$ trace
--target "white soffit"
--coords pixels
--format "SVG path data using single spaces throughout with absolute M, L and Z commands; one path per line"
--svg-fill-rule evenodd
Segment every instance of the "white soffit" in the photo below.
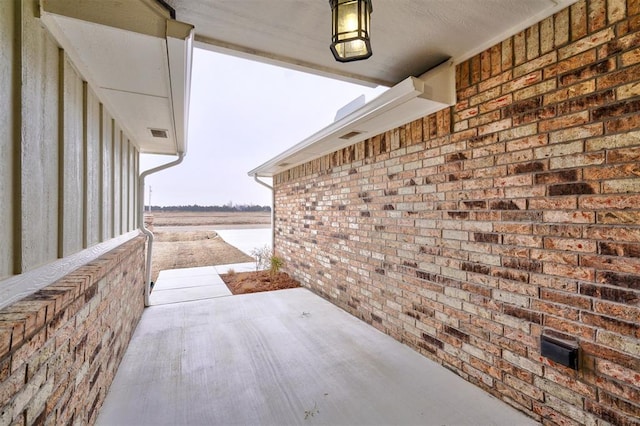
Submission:
M 577 0 L 373 0 L 373 13 L 371 19 L 371 39 L 373 56 L 366 60 L 347 63 L 337 63 L 329 51 L 330 35 L 330 8 L 328 0 L 214 0 L 165 0 L 174 8 L 179 19 L 192 23 L 196 27 L 195 43 L 202 48 L 371 86 L 382 85 L 390 87 L 410 76 L 418 76 L 449 58 L 459 63 L 573 4 Z
M 251 176 L 271 177 L 281 172 L 365 140 L 448 107 L 456 103 L 455 86 L 455 66 L 451 60 L 440 65 L 418 78 L 408 77 L 369 102 L 260 166 L 247 173 Z
M 191 25 L 173 20 L 169 11 L 154 0 L 96 0 L 80 1 L 58 0 L 41 0 L 41 20 L 65 51 L 82 76 L 93 88 L 100 99 L 123 129 L 127 137 L 144 153 L 173 155 L 186 152 L 193 30 Z M 151 129 L 160 131 L 153 135 Z

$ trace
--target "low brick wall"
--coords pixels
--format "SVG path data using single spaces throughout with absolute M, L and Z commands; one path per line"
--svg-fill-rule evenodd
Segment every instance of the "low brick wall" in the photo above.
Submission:
M 0 311 L 0 425 L 11 424 L 93 424 L 144 307 L 144 238 L 137 237 L 40 291 Z
M 284 258 L 288 272 L 312 290 L 538 420 L 557 424 L 640 424 L 640 57 L 640 1 L 583 0 L 457 66 L 458 105 L 275 176 L 275 245 L 277 254 Z M 578 344 L 583 355 L 579 372 L 540 356 L 540 337 L 543 332 Z

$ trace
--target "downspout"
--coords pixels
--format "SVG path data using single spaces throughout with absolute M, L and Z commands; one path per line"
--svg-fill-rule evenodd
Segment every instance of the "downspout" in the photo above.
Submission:
M 272 194 L 272 198 L 271 219 L 272 241 L 272 245 L 271 250 L 274 255 L 275 253 L 275 193 L 273 187 L 262 181 L 258 179 L 258 174 L 253 175 L 255 181 L 263 186 L 264 186 L 271 190 Z
M 150 175 L 163 170 L 176 166 L 182 162 L 185 154 L 180 151 L 176 160 L 145 171 L 139 175 L 139 188 L 138 192 L 139 196 L 138 210 L 140 229 L 147 237 L 147 253 L 145 275 L 144 306 L 149 307 L 149 298 L 151 290 L 151 266 L 154 235 L 149 229 L 145 227 L 144 220 L 144 198 L 145 178 Z

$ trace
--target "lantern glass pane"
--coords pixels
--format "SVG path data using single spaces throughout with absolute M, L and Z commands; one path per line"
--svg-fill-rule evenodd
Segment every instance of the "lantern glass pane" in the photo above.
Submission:
M 358 56 L 362 55 L 366 53 L 366 44 L 361 40 L 353 40 L 345 44 L 345 56 L 348 57 L 354 56 Z
M 357 31 L 358 27 L 358 13 L 357 2 L 354 1 L 352 2 L 343 3 L 338 5 L 338 32 L 341 33 Z

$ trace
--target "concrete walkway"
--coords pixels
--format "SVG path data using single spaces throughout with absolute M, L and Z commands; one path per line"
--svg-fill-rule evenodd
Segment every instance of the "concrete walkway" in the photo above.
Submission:
M 144 311 L 97 420 L 97 425 L 314 425 L 531 425 L 535 422 L 449 371 L 303 288 L 233 296 L 218 275 L 232 269 L 238 272 L 255 268 L 254 262 L 162 271 L 151 295 L 151 306 Z M 226 241 L 248 253 L 254 248 L 270 244 L 270 230 L 244 230 L 218 231 Z
M 150 295 L 149 301 L 151 306 L 153 306 L 207 299 L 216 297 L 229 296 L 232 294 L 213 266 L 204 267 L 188 268 L 161 271 Z
M 201 300 L 158 305 L 146 309 L 131 341 L 97 421 L 98 425 L 283 425 L 305 424 L 358 425 L 534 425 L 532 420 L 433 362 L 305 289 L 300 288 L 255 294 L 206 298 Z
M 232 270 L 236 272 L 254 271 L 256 267 L 255 262 L 243 263 L 168 270 L 160 271 L 157 281 L 150 296 L 150 305 L 153 306 L 199 300 L 232 295 L 226 285 L 219 276 Z M 270 229 L 228 229 L 216 231 L 227 243 L 234 246 L 250 256 L 254 248 L 271 247 L 272 233 Z

